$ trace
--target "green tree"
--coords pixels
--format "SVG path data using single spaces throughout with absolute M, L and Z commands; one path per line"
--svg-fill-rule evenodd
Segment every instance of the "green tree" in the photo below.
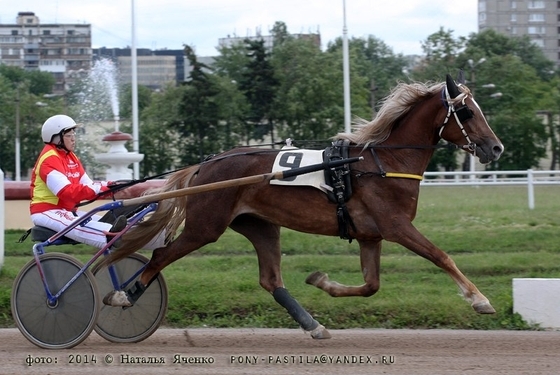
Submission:
M 288 39 L 274 49 L 272 61 L 278 78 L 279 84 L 274 109 L 274 116 L 283 124 L 278 134 L 284 138 L 292 138 L 298 140 L 326 140 L 342 130 L 343 118 L 342 73 L 337 53 L 322 53 L 319 47 L 309 40 L 297 39 Z
M 245 68 L 249 63 L 249 58 L 246 48 L 244 44 L 236 44 L 226 47 L 220 47 L 219 51 L 220 55 L 216 57 L 213 66 L 215 75 L 219 77 L 218 82 L 220 89 L 217 101 L 220 111 L 220 117 L 226 124 L 226 133 L 224 139 L 224 148 L 228 149 L 235 145 L 242 143 L 249 144 L 253 136 L 253 130 L 250 124 L 245 121 L 248 116 L 249 108 L 249 104 L 246 97 L 239 88 L 239 82 L 243 79 L 243 73 Z
M 466 37 L 453 37 L 454 30 L 445 30 L 441 27 L 439 31 L 428 36 L 426 40 L 422 42 L 422 49 L 424 54 L 420 64 L 411 73 L 413 79 L 421 81 L 440 81 L 444 80 L 445 74 L 449 73 L 455 76 L 458 70 L 459 66 L 457 62 L 458 58 L 465 49 L 466 41 Z
M 432 34 L 423 45 L 425 56 L 424 62 L 412 75 L 417 79 L 424 80 L 441 79 L 442 72 L 454 75 L 462 68 L 465 72 L 468 86 L 488 119 L 491 126 L 504 143 L 506 152 L 497 163 L 487 166 L 488 169 L 524 169 L 536 167 L 545 153 L 548 134 L 541 120 L 535 114 L 541 110 L 550 111 L 556 106 L 552 98 L 556 88 L 546 81 L 551 81 L 551 66 L 544 56 L 541 50 L 530 43 L 524 38 L 511 38 L 488 29 L 478 34 L 471 34 L 468 39 L 461 38 L 453 39 L 452 32 L 441 29 L 438 33 Z M 441 169 L 452 170 L 456 168 L 456 152 L 447 148 L 437 149 L 428 170 Z M 463 170 L 468 168 L 469 155 L 464 155 Z M 494 97 L 497 92 L 501 92 L 501 97 Z
M 477 75 L 481 82 L 493 82 L 503 95 L 498 98 L 492 98 L 486 97 L 483 108 L 494 131 L 503 142 L 505 149 L 501 159 L 486 168 L 492 170 L 521 170 L 538 167 L 541 158 L 545 156 L 548 136 L 546 127 L 541 118 L 537 117 L 537 112 L 543 109 L 543 105 L 551 95 L 548 84 L 540 80 L 534 68 L 524 63 L 516 56 L 509 55 L 505 56 L 496 56 L 487 60 L 480 69 Z M 480 89 L 475 95 L 476 99 L 482 102 L 482 91 Z
M 132 119 L 132 84 L 128 84 L 121 87 L 119 91 L 119 115 L 121 119 Z M 138 103 L 138 112 L 140 113 L 149 106 L 152 98 L 152 91 L 147 87 L 143 85 L 137 85 Z
M 35 160 L 43 146 L 43 142 L 41 136 L 41 128 L 43 123 L 47 118 L 56 113 L 61 113 L 54 107 L 50 107 L 41 101 L 41 97 L 33 94 L 28 91 L 29 86 L 25 83 L 19 84 L 14 88 L 4 80 L 0 79 L 0 102 L 0 106 L 5 107 L 2 112 L 0 120 L 0 142 L 3 146 L 0 149 L 0 167 L 4 172 L 8 172 L 15 177 L 15 143 L 17 127 L 16 125 L 19 121 L 20 166 L 22 179 L 27 177 L 27 171 L 33 167 Z
M 245 45 L 241 43 L 237 44 L 234 44 L 230 46 L 223 46 L 219 48 L 219 54 L 215 59 L 213 65 L 213 70 L 216 75 L 223 77 L 229 77 L 229 79 L 238 83 L 243 79 L 244 72 L 250 61 Z
M 46 94 L 51 94 L 55 81 L 54 77 L 49 72 L 33 71 L 27 71 L 21 68 L 0 64 L 0 74 L 13 83 L 20 83 L 26 81 L 28 84 L 28 90 L 30 93 L 40 97 Z
M 242 144 L 249 144 L 251 132 L 247 128 L 246 123 L 244 120 L 249 109 L 246 98 L 238 88 L 237 81 L 233 80 L 227 76 L 217 76 L 218 93 L 215 98 L 218 110 L 218 116 L 222 125 L 221 130 L 218 134 L 220 147 L 220 150 L 226 150 Z
M 490 169 L 524 169 L 538 167 L 540 159 L 545 156 L 547 140 L 551 141 L 554 156 L 555 139 L 558 139 L 558 128 L 551 122 L 547 127 L 537 115 L 538 112 L 551 113 L 558 113 L 557 97 L 558 87 L 554 73 L 554 64 L 546 58 L 543 52 L 526 37 L 509 37 L 491 30 L 486 30 L 477 34 L 471 34 L 464 53 L 457 60 L 468 72 L 467 76 L 472 78 L 470 84 L 475 91 L 475 97 L 489 118 L 490 124 L 504 143 L 506 151 L 497 164 L 489 166 Z M 490 90 L 499 91 L 502 95 L 499 99 L 493 98 Z M 481 61 L 481 57 L 485 62 L 473 67 L 469 61 Z M 487 89 L 484 84 L 494 84 L 495 88 Z M 513 139 L 520 136 L 524 139 Z M 473 70 L 476 69 L 476 79 Z
M 51 92 L 54 81 L 49 73 L 39 72 L 28 72 L 20 68 L 0 65 L 0 142 L 2 146 L 0 150 L 0 168 L 15 177 L 15 145 L 17 124 L 19 121 L 19 136 L 21 177 L 26 179 L 28 170 L 32 168 L 36 158 L 43 146 L 41 135 L 41 127 L 43 122 L 52 115 L 63 112 L 62 101 L 46 99 L 44 95 Z
M 463 55 L 458 58 L 458 63 L 466 68 L 468 59 L 472 59 L 477 62 L 480 58 L 489 58 L 495 56 L 506 56 L 511 55 L 516 56 L 524 63 L 534 68 L 537 75 L 541 80 L 549 81 L 554 75 L 555 67 L 554 62 L 548 59 L 540 48 L 530 40 L 528 36 L 519 37 L 513 36 L 507 36 L 491 29 L 487 29 L 479 33 L 470 35 Z
M 246 39 L 245 43 L 249 60 L 247 64 L 244 68 L 239 82 L 239 88 L 244 94 L 249 104 L 249 110 L 247 114 L 247 121 L 255 127 L 255 138 L 261 138 L 268 132 L 274 144 L 274 122 L 271 111 L 276 93 L 278 82 L 275 76 L 274 69 L 270 61 L 270 53 L 267 52 L 264 45 L 264 40 L 252 40 Z
M 284 42 L 293 38 L 289 33 L 287 27 L 287 26 L 284 22 L 276 21 L 271 31 L 271 34 L 273 38 L 273 47 L 275 48 L 283 44 Z
M 398 82 L 406 79 L 407 59 L 401 54 L 395 54 L 392 49 L 381 40 L 371 35 L 366 38 L 352 38 L 349 43 L 351 52 L 353 69 L 360 78 L 365 78 L 365 82 L 364 91 L 359 92 L 364 94 L 369 91 L 370 106 L 374 117 L 379 106 L 378 101 L 388 95 L 390 91 Z
M 218 141 L 218 135 L 221 125 L 216 97 L 219 93 L 219 86 L 215 77 L 208 72 L 210 68 L 198 60 L 192 48 L 186 44 L 185 53 L 192 69 L 181 91 L 181 100 L 179 104 L 179 114 L 180 122 L 175 124 L 176 129 L 182 137 L 181 152 L 180 157 L 183 164 L 192 164 L 202 161 L 207 154 L 216 152 L 219 148 Z
M 350 40 L 349 45 L 349 73 L 351 116 L 367 119 L 372 119 L 371 97 L 371 81 L 369 76 L 362 74 L 360 60 L 361 56 L 361 52 L 354 42 Z M 343 68 L 343 43 L 342 38 L 338 38 L 333 42 L 328 44 L 327 48 L 325 53 L 329 56 L 330 65 L 335 73 L 332 79 L 336 79 L 333 83 L 332 90 L 332 94 L 338 96 L 338 105 L 340 105 L 340 118 L 335 119 L 338 125 L 338 131 L 344 131 L 344 100 L 343 89 L 344 85 Z
M 141 125 L 139 128 L 139 149 L 144 155 L 144 160 L 140 163 L 141 173 L 144 176 L 149 176 L 166 172 L 181 167 L 180 162 L 181 139 L 182 135 L 178 131 L 181 120 L 178 110 L 181 104 L 183 87 L 179 87 L 169 84 L 160 92 L 152 92 L 149 106 L 144 107 L 140 115 Z

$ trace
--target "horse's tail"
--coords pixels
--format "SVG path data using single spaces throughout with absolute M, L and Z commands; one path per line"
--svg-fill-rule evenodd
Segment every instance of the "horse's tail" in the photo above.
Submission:
M 186 211 L 187 195 L 160 201 L 155 211 L 145 220 L 139 223 L 123 235 L 120 245 L 105 259 L 104 263 L 113 263 L 118 261 L 139 250 L 157 236 L 164 232 L 165 236 L 165 244 L 173 239 L 178 228 L 185 219 Z M 151 189 L 145 192 L 144 195 L 162 193 L 175 190 L 186 187 L 199 170 L 199 166 L 197 165 L 185 169 L 175 173 L 170 177 L 162 187 Z

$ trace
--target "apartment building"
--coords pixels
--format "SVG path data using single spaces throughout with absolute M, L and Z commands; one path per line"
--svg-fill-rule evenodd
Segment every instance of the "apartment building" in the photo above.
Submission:
M 76 76 L 75 72 L 90 71 L 92 58 L 91 49 L 91 24 L 42 24 L 38 16 L 31 12 L 19 12 L 13 24 L 0 24 L 0 63 L 29 70 L 38 70 L 51 73 L 55 79 L 54 94 L 63 94 L 73 82 Z
M 228 36 L 223 38 L 219 38 L 218 43 L 219 47 L 230 47 L 235 45 L 244 44 L 246 40 L 255 41 L 259 40 L 263 40 L 265 49 L 269 51 L 273 48 L 274 40 L 274 35 L 262 35 L 259 28 L 254 35 L 249 35 L 244 37 L 238 36 Z M 297 34 L 290 34 L 290 36 L 296 39 L 300 39 L 309 40 L 313 43 L 320 48 L 321 46 L 321 39 L 320 34 L 318 31 L 317 33 Z
M 154 90 L 163 88 L 167 83 L 179 84 L 185 80 L 185 60 L 183 50 L 170 50 L 166 49 L 156 50 L 141 48 L 136 50 L 137 74 L 137 78 L 138 84 L 146 86 Z M 132 83 L 132 69 L 131 48 L 104 48 L 93 49 L 93 61 L 100 59 L 110 59 L 115 62 L 118 69 L 118 73 L 120 82 L 128 84 Z
M 528 35 L 532 42 L 541 47 L 545 55 L 550 59 L 560 65 L 560 1 L 550 0 L 478 0 L 478 28 L 479 32 L 487 29 L 493 29 L 500 33 L 513 37 Z

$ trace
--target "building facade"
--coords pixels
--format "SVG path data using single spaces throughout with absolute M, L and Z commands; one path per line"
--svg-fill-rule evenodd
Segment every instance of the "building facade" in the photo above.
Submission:
M 170 50 L 166 49 L 158 50 L 152 50 L 143 48 L 136 51 L 137 59 L 137 80 L 139 85 L 143 85 L 155 90 L 163 88 L 167 83 L 179 84 L 185 80 L 185 59 L 183 50 Z M 104 48 L 93 49 L 93 57 L 94 65 L 96 60 L 105 58 L 114 61 L 118 68 L 119 82 L 129 84 L 132 82 L 132 71 L 131 48 Z
M 153 90 L 161 89 L 165 85 L 169 83 L 175 84 L 177 79 L 176 74 L 176 62 L 174 56 L 160 56 L 152 55 L 150 56 L 137 56 L 137 83 Z M 131 56 L 120 56 L 118 59 L 118 70 L 121 81 L 125 83 L 132 83 L 132 60 Z
M 541 47 L 545 55 L 551 60 L 560 65 L 560 1 L 552 0 L 478 0 L 478 28 L 479 32 L 487 29 L 491 29 L 511 37 L 528 36 L 532 42 Z
M 91 41 L 91 24 L 41 24 L 39 18 L 32 12 L 19 12 L 14 24 L 0 24 L 0 63 L 29 70 L 38 70 L 51 73 L 55 79 L 54 94 L 63 94 L 68 86 L 72 84 L 77 72 L 89 71 L 91 67 L 92 56 Z
M 219 38 L 218 42 L 219 48 L 227 48 L 231 47 L 235 45 L 239 45 L 244 44 L 246 40 L 253 41 L 264 40 L 264 46 L 267 51 L 271 51 L 274 45 L 274 35 L 262 35 L 258 29 L 255 36 L 248 36 L 244 37 L 234 36 L 232 37 L 228 35 L 227 37 L 223 38 Z M 321 38 L 319 33 L 297 34 L 290 34 L 290 36 L 296 39 L 301 39 L 310 41 L 320 48 L 321 46 Z

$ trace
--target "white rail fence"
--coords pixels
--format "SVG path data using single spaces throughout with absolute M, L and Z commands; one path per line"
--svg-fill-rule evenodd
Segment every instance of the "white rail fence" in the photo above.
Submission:
M 424 180 L 420 183 L 424 186 L 499 186 L 510 185 L 527 186 L 528 198 L 528 206 L 530 210 L 535 208 L 534 189 L 536 185 L 560 185 L 560 170 L 530 170 L 492 171 L 477 171 L 427 172 L 424 173 Z

